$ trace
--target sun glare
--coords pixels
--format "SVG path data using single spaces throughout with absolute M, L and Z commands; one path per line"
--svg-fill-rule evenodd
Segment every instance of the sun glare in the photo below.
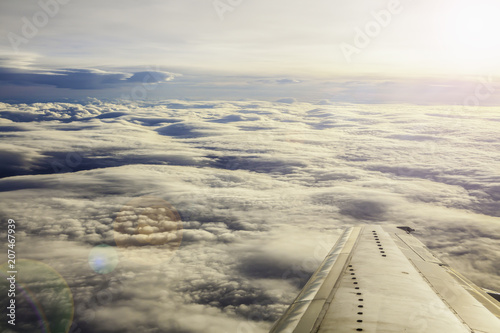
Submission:
M 446 8 L 446 14 L 441 22 L 440 37 L 440 41 L 447 53 L 449 61 L 458 63 L 464 66 L 471 66 L 492 65 L 483 63 L 487 59 L 497 59 L 497 56 L 500 52 L 500 41 L 498 38 L 498 31 L 500 31 L 500 24 L 498 14 L 500 11 L 500 3 L 495 2 L 485 1 L 486 2 L 469 3 L 457 2 L 454 6 Z

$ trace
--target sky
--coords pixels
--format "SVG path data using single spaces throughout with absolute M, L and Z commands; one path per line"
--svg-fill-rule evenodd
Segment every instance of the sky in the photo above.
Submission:
M 500 106 L 498 21 L 495 15 L 500 7 L 495 1 L 433 0 L 370 1 L 156 0 L 4 0 L 0 4 L 0 239 L 7 239 L 8 224 L 16 224 L 17 286 L 17 327 L 0 320 L 0 332 L 144 333 L 263 333 L 284 312 L 346 227 L 365 224 L 409 225 L 433 253 L 480 286 L 496 290 L 500 284 L 500 135 L 498 130 Z M 6 279 L 0 278 L 0 305 L 8 300 Z M 7 263 L 0 261 L 0 274 L 6 271 Z
M 306 101 L 329 100 L 351 102 L 434 104 L 461 104 L 483 79 L 495 85 L 500 69 L 497 61 L 500 49 L 496 34 L 500 27 L 495 15 L 499 5 L 494 1 L 416 1 L 408 0 L 372 1 L 368 4 L 360 0 L 346 2 L 319 0 L 308 2 L 294 0 L 256 1 L 235 0 L 133 1 L 30 0 L 26 1 L 3 1 L 0 5 L 0 69 L 1 99 L 8 102 L 47 100 L 82 100 L 87 97 L 98 98 L 160 99 L 165 98 L 203 99 L 228 99 L 257 98 L 270 100 L 294 96 Z M 131 82 L 128 78 L 138 72 L 161 72 L 162 78 L 146 78 L 146 85 L 157 84 L 147 95 L 131 91 L 141 89 L 142 80 Z M 497 105 L 500 100 L 496 90 L 479 105 Z

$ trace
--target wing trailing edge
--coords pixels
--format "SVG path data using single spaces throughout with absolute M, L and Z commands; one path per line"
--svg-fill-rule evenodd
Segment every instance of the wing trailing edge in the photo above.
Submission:
M 282 317 L 274 325 L 270 333 L 301 333 L 354 332 L 358 331 L 371 332 L 413 332 L 418 333 L 467 332 L 500 333 L 500 303 L 483 290 L 451 268 L 436 257 L 416 238 L 411 234 L 414 230 L 408 227 L 374 226 L 361 226 L 347 228 L 327 256 Z

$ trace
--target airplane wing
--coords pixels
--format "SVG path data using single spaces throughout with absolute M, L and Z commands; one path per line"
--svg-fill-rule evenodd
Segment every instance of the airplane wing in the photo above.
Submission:
M 410 234 L 414 230 L 408 227 L 362 226 L 348 228 L 342 235 L 295 300 L 284 314 L 273 326 L 270 333 L 343 332 L 381 332 L 385 333 L 400 332 L 439 333 L 448 332 L 459 333 L 463 332 L 500 333 L 500 303 L 480 288 L 434 256 L 420 241 Z

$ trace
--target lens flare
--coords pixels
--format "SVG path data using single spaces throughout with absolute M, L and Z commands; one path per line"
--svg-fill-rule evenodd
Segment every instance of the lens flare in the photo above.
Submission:
M 114 238 L 117 246 L 123 259 L 130 260 L 148 265 L 161 263 L 170 258 L 180 246 L 182 239 L 182 222 L 179 214 L 172 205 L 162 199 L 150 196 L 144 196 L 132 200 L 125 205 L 117 215 L 114 222 Z
M 16 261 L 15 288 L 15 302 L 16 322 L 23 325 L 16 325 L 16 328 L 22 327 L 22 332 L 43 333 L 69 332 L 73 320 L 74 312 L 74 306 L 72 293 L 64 278 L 56 271 L 51 267 L 41 262 L 32 260 L 20 259 Z M 10 286 L 10 282 L 4 272 L 8 271 L 6 262 L 0 268 L 1 273 L 0 292 L 2 299 L 7 296 Z M 8 332 L 7 320 L 0 321 L 0 331 L 4 332 Z
M 90 251 L 89 258 L 89 264 L 92 269 L 96 272 L 100 274 L 107 274 L 111 272 L 115 269 L 119 262 L 118 254 L 115 248 L 104 244 L 102 244 L 95 247 Z

